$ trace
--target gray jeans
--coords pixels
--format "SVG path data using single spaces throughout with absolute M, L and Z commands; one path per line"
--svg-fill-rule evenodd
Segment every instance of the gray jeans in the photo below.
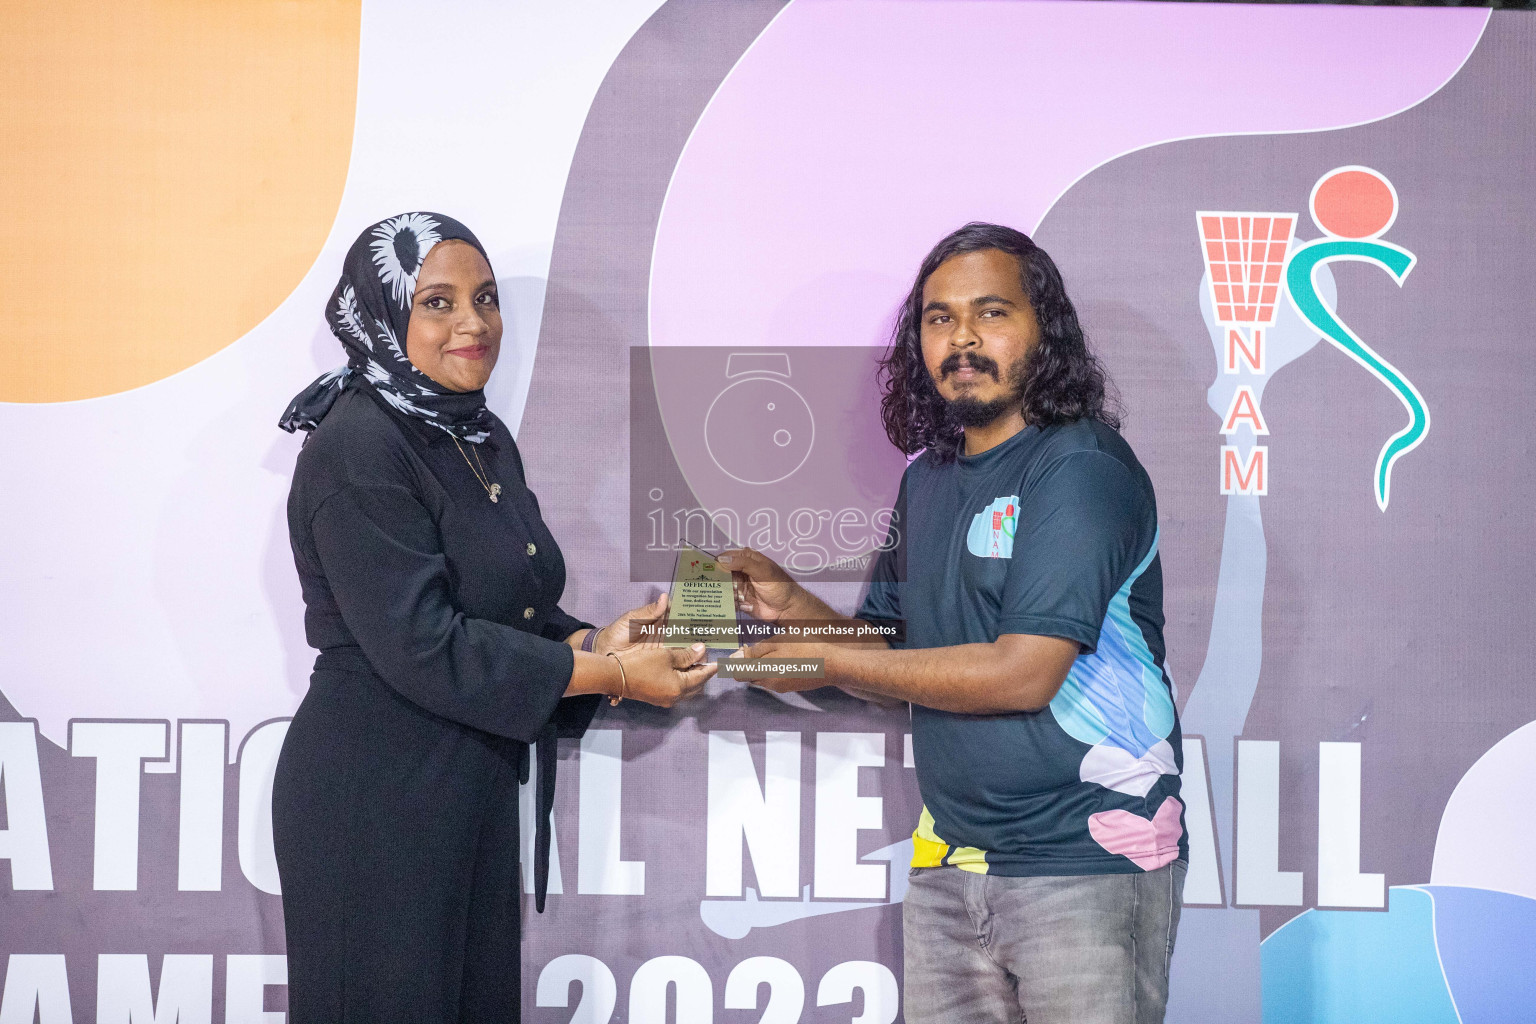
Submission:
M 1180 913 L 1186 864 L 1182 859 L 1151 872 L 1105 875 L 1009 877 L 977 874 L 952 867 L 913 868 L 904 903 L 905 1020 L 910 1024 L 1018 1024 L 1161 1024 L 1168 994 L 1168 968 Z

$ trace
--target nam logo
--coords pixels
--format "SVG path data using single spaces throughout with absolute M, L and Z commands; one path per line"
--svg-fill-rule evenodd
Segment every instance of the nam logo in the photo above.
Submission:
M 974 516 L 967 537 L 967 549 L 975 556 L 989 558 L 1011 558 L 1016 525 L 1018 499 L 1016 495 L 996 498 L 988 507 Z
M 1213 398 L 1231 388 L 1225 400 L 1221 434 L 1228 439 L 1246 427 L 1250 439 L 1246 445 L 1227 443 L 1221 447 L 1221 494 L 1266 496 L 1268 479 L 1267 447 L 1256 442 L 1269 433 L 1259 401 L 1266 376 L 1307 349 L 1321 335 L 1392 390 L 1406 408 L 1409 423 L 1385 441 L 1375 467 L 1373 486 L 1377 506 L 1385 512 L 1390 498 L 1391 473 L 1396 460 L 1421 443 L 1430 425 L 1429 409 L 1413 384 L 1342 322 L 1323 292 L 1332 290 L 1332 276 L 1325 268 L 1337 262 L 1366 262 L 1383 268 L 1400 286 L 1416 261 L 1413 253 L 1380 238 L 1396 220 L 1399 199 L 1390 181 L 1377 170 L 1361 166 L 1344 166 L 1325 173 L 1314 186 L 1308 201 L 1312 220 L 1325 237 L 1297 244 L 1293 240 L 1298 214 L 1202 211 L 1195 214 L 1207 272 L 1202 304 L 1210 303 L 1210 319 L 1220 336 L 1222 374 L 1241 378 L 1234 388 L 1220 377 L 1210 390 Z M 1281 295 L 1288 297 L 1295 319 L 1286 317 L 1281 308 Z

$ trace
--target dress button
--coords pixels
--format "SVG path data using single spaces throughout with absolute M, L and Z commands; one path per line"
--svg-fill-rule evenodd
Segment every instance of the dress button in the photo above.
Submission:
M 533 618 L 535 614 L 535 609 L 532 607 L 526 607 L 522 616 L 526 619 L 524 620 Z
M 537 551 L 536 545 L 530 541 L 526 547 L 526 551 L 529 556 L 534 556 Z

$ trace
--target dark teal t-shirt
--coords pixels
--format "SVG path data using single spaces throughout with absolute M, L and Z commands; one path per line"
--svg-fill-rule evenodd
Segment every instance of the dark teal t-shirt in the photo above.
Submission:
M 1094 419 L 1042 429 L 1031 426 L 987 452 L 942 462 L 930 452 L 914 460 L 903 477 L 888 549 L 880 555 L 859 618 L 905 621 L 905 648 L 925 648 L 994 642 L 1002 633 L 1058 636 L 1080 644 L 1080 653 L 1051 705 L 1039 712 L 968 716 L 913 706 L 913 749 L 924 808 L 915 836 L 914 867 L 949 865 L 1002 876 L 1119 873 L 1152 870 L 1187 854 L 1180 794 L 1181 741 L 1170 681 L 1164 669 L 1162 586 L 1155 498 L 1149 478 L 1120 433 Z

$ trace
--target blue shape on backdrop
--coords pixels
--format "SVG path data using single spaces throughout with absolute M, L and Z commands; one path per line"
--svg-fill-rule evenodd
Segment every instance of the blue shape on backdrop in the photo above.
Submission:
M 1514 1024 L 1536 1020 L 1536 899 L 1496 891 L 1448 886 L 1423 886 L 1434 898 L 1436 935 L 1441 962 L 1463 1024 Z
M 1267 1024 L 1459 1024 L 1437 953 L 1434 929 L 1434 902 L 1429 894 L 1417 888 L 1390 888 L 1388 912 L 1308 910 L 1273 933 L 1261 945 L 1263 1018 Z

